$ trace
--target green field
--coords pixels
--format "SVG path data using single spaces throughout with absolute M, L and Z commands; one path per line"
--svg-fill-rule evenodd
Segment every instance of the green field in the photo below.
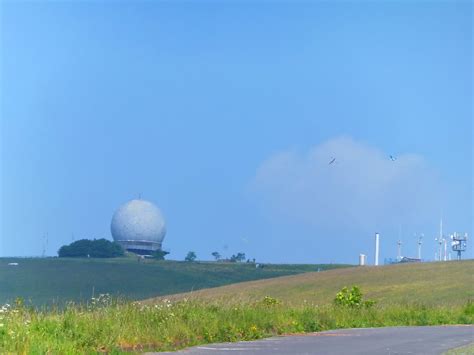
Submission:
M 0 258 L 0 304 L 10 303 L 19 296 L 34 305 L 49 305 L 53 303 L 62 304 L 67 301 L 87 301 L 94 295 L 107 293 L 114 296 L 120 296 L 135 300 L 158 296 L 209 288 L 238 282 L 261 279 L 340 267 L 343 265 L 274 265 L 268 264 L 263 268 L 256 269 L 254 264 L 241 263 L 189 262 L 142 260 L 141 262 L 134 258 L 104 259 L 14 258 Z M 15 261 L 19 266 L 6 265 Z
M 470 299 L 474 299 L 474 260 L 459 261 L 426 263 L 399 264 L 376 267 L 358 267 L 333 270 L 321 273 L 307 273 L 299 275 L 243 283 L 174 296 L 173 299 L 190 298 L 208 300 L 222 300 L 226 302 L 244 302 L 256 300 L 268 295 L 283 300 L 288 303 L 299 304 L 304 301 L 319 304 L 326 304 L 331 303 L 337 291 L 346 286 L 359 285 L 367 297 L 375 300 L 380 304 L 391 304 L 418 303 L 428 305 L 458 305 L 463 304 Z

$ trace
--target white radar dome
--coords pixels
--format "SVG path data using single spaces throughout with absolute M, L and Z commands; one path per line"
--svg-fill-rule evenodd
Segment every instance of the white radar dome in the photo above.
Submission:
M 159 208 L 151 202 L 145 200 L 137 199 L 128 202 L 118 208 L 113 216 L 111 224 L 111 231 L 114 241 L 120 244 L 124 249 L 141 254 L 149 254 L 154 251 L 160 249 L 163 240 L 166 233 L 165 221 Z

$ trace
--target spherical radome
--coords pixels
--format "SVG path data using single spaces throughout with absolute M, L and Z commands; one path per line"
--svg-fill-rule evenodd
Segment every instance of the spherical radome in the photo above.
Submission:
M 114 240 L 123 246 L 127 249 L 145 249 L 151 251 L 161 249 L 161 244 L 166 233 L 166 228 L 163 216 L 159 208 L 149 201 L 139 199 L 137 200 L 132 200 L 119 207 L 113 216 L 111 224 L 111 232 Z

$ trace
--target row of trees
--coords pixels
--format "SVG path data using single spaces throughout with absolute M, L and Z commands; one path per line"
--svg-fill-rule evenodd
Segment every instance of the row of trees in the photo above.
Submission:
M 68 245 L 62 246 L 58 251 L 58 257 L 81 257 L 104 258 L 110 258 L 124 256 L 125 252 L 119 244 L 103 238 L 101 239 L 84 239 L 78 240 Z M 240 252 L 231 256 L 231 257 L 224 260 L 218 251 L 211 253 L 216 261 L 237 262 L 241 262 L 245 261 L 246 257 L 245 253 Z M 160 260 L 164 260 L 165 256 L 170 253 L 162 250 L 158 250 L 153 253 L 153 258 Z M 193 251 L 189 251 L 184 260 L 190 262 L 196 261 L 197 257 L 196 253 Z

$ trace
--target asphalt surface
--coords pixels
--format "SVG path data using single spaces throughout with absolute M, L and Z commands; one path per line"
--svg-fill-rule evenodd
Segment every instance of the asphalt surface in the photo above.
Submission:
M 241 354 L 248 355 L 256 354 L 261 355 L 286 355 L 321 354 L 328 355 L 351 354 L 371 355 L 390 354 L 441 354 L 450 349 L 460 347 L 474 342 L 474 326 L 433 326 L 431 327 L 398 327 L 351 329 L 345 329 L 293 336 L 280 336 L 256 341 L 203 345 L 190 348 L 177 352 L 155 353 L 153 354 L 190 354 L 209 355 L 228 354 L 237 355 Z

